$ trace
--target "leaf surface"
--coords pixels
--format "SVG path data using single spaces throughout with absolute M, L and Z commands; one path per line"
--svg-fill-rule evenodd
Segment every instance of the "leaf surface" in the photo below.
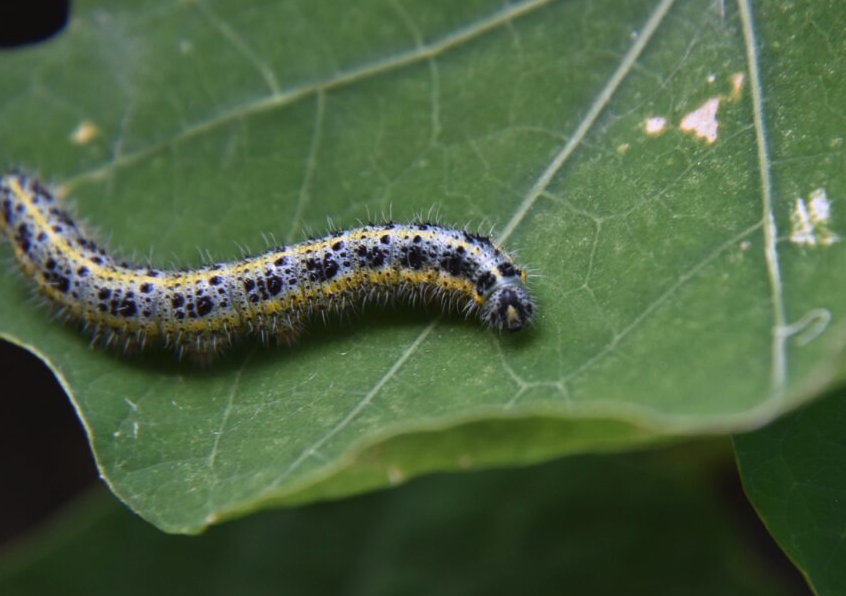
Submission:
M 85 338 L 32 305 L 25 280 L 9 274 L 0 287 L 0 335 L 40 354 L 61 379 L 85 424 L 101 473 L 117 495 L 144 517 L 167 531 L 197 532 L 209 523 L 269 505 L 339 496 L 394 483 L 425 471 L 524 462 L 585 450 L 618 449 L 676 435 L 753 428 L 819 393 L 842 366 L 846 328 L 843 271 L 846 224 L 842 105 L 846 105 L 842 10 L 835 0 L 804 5 L 772 2 L 706 3 L 690 0 L 499 1 L 231 2 L 114 3 L 81 1 L 66 33 L 44 45 L 0 55 L 0 159 L 26 165 L 76 200 L 77 212 L 124 254 L 188 267 L 205 261 L 198 248 L 218 259 L 237 259 L 242 246 L 260 247 L 262 232 L 287 242 L 304 238 L 303 228 L 323 232 L 327 216 L 342 227 L 384 212 L 403 222 L 434 207 L 446 223 L 495 224 L 498 236 L 530 270 L 539 312 L 534 328 L 515 337 L 497 337 L 470 321 L 425 311 L 368 309 L 351 321 L 316 323 L 296 348 L 275 350 L 249 345 L 202 371 L 159 354 L 133 359 L 87 348 Z M 796 216 L 799 198 L 808 217 Z

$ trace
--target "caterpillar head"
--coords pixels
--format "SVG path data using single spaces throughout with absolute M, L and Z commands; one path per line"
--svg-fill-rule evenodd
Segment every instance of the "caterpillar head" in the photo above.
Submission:
M 521 282 L 509 280 L 494 289 L 481 308 L 480 316 L 485 323 L 498 330 L 512 332 L 521 330 L 531 319 L 534 309 L 532 301 L 526 289 Z

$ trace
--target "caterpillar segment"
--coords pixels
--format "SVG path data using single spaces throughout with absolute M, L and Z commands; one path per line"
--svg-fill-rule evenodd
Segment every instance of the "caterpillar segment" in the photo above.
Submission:
M 446 309 L 456 308 L 498 331 L 520 331 L 532 318 L 535 308 L 526 287 L 526 275 L 509 254 L 487 237 L 426 222 L 405 224 L 389 223 L 361 226 L 287 246 L 282 246 L 239 260 L 191 269 L 160 269 L 123 263 L 110 254 L 79 225 L 49 190 L 37 180 L 19 172 L 11 172 L 0 178 L 0 225 L 25 276 L 32 279 L 41 294 L 67 318 L 79 321 L 97 343 L 133 352 L 155 343 L 204 361 L 245 337 L 254 336 L 266 343 L 294 343 L 308 321 L 342 314 L 367 302 L 384 302 L 401 298 L 412 303 L 437 301 Z

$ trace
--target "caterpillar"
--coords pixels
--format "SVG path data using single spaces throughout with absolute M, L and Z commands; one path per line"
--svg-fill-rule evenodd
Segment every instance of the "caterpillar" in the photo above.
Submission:
M 165 270 L 123 263 L 103 249 L 65 210 L 55 196 L 39 181 L 14 169 L 0 178 L 0 223 L 20 268 L 65 318 L 79 321 L 97 343 L 120 346 L 127 352 L 154 342 L 204 361 L 247 335 L 293 343 L 309 319 L 343 311 L 374 299 L 438 299 L 445 305 L 456 305 L 467 314 L 477 313 L 482 322 L 495 330 L 518 331 L 529 322 L 535 309 L 526 288 L 526 272 L 515 265 L 513 258 L 488 237 L 429 223 L 367 225 L 276 248 L 240 260 L 190 269 Z

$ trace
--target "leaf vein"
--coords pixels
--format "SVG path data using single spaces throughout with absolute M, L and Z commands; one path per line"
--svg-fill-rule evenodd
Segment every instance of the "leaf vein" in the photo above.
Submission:
M 234 406 L 235 397 L 241 381 L 242 375 L 256 350 L 254 349 L 245 357 L 241 366 L 236 372 L 229 392 L 227 396 L 227 402 L 223 412 L 218 430 L 214 435 L 214 440 L 206 463 L 208 468 L 213 476 L 212 488 L 209 492 L 210 496 L 213 492 L 213 488 L 218 479 L 215 467 L 221 438 L 223 436 Z
M 574 133 L 537 180 L 522 201 L 511 219 L 506 225 L 499 237 L 499 242 L 504 243 L 526 216 L 531 208 L 585 137 L 624 79 L 631 70 L 645 47 L 673 5 L 675 0 L 662 0 L 647 20 L 643 29 L 622 59 L 619 65 L 595 99 Z
M 683 274 L 659 296 L 644 308 L 625 328 L 614 334 L 610 341 L 601 349 L 576 369 L 561 379 L 564 384 L 592 367 L 599 361 L 612 352 L 619 345 L 621 341 L 637 327 L 652 313 L 665 302 L 682 287 L 698 275 L 702 269 L 730 247 L 735 246 L 744 239 L 762 226 L 762 222 L 757 222 L 725 242 L 707 255 Z
M 101 179 L 113 169 L 129 165 L 156 153 L 165 147 L 180 143 L 236 120 L 292 104 L 311 95 L 341 88 L 413 64 L 432 59 L 454 48 L 470 41 L 554 1 L 550 0 L 529 0 L 508 6 L 485 18 L 458 29 L 435 41 L 386 58 L 369 62 L 339 73 L 325 80 L 260 97 L 187 127 L 166 139 L 122 156 L 121 160 L 108 163 L 76 174 L 64 180 L 62 185 L 71 188 L 84 181 Z
M 777 252 L 777 244 L 778 234 L 773 209 L 771 173 L 763 111 L 763 94 L 760 76 L 752 11 L 749 0 L 738 0 L 738 4 L 748 65 L 759 169 L 761 181 L 762 221 L 764 236 L 764 251 L 773 309 L 773 321 L 771 351 L 771 385 L 777 396 L 782 395 L 787 379 L 787 336 L 783 331 L 786 325 L 786 318 L 780 269 Z
M 198 0 L 196 4 L 200 11 L 213 27 L 232 45 L 234 49 L 250 62 L 263 78 L 273 95 L 279 95 L 280 89 L 275 74 L 268 64 L 255 53 L 236 30 L 218 16 L 206 2 Z
M 322 90 L 317 92 L 316 97 L 315 115 L 312 136 L 303 179 L 294 212 L 291 217 L 291 224 L 285 239 L 286 244 L 292 242 L 306 207 L 311 200 L 311 188 L 317 164 L 318 154 L 320 147 L 325 111 L 325 94 Z
M 402 353 L 393 364 L 362 399 L 357 402 L 338 423 L 311 445 L 301 451 L 299 455 L 271 485 L 277 486 L 302 464 L 311 454 L 317 454 L 323 445 L 349 425 L 362 410 L 367 407 L 381 390 L 395 375 L 424 342 L 439 323 L 441 317 L 437 317 L 428 325 Z

